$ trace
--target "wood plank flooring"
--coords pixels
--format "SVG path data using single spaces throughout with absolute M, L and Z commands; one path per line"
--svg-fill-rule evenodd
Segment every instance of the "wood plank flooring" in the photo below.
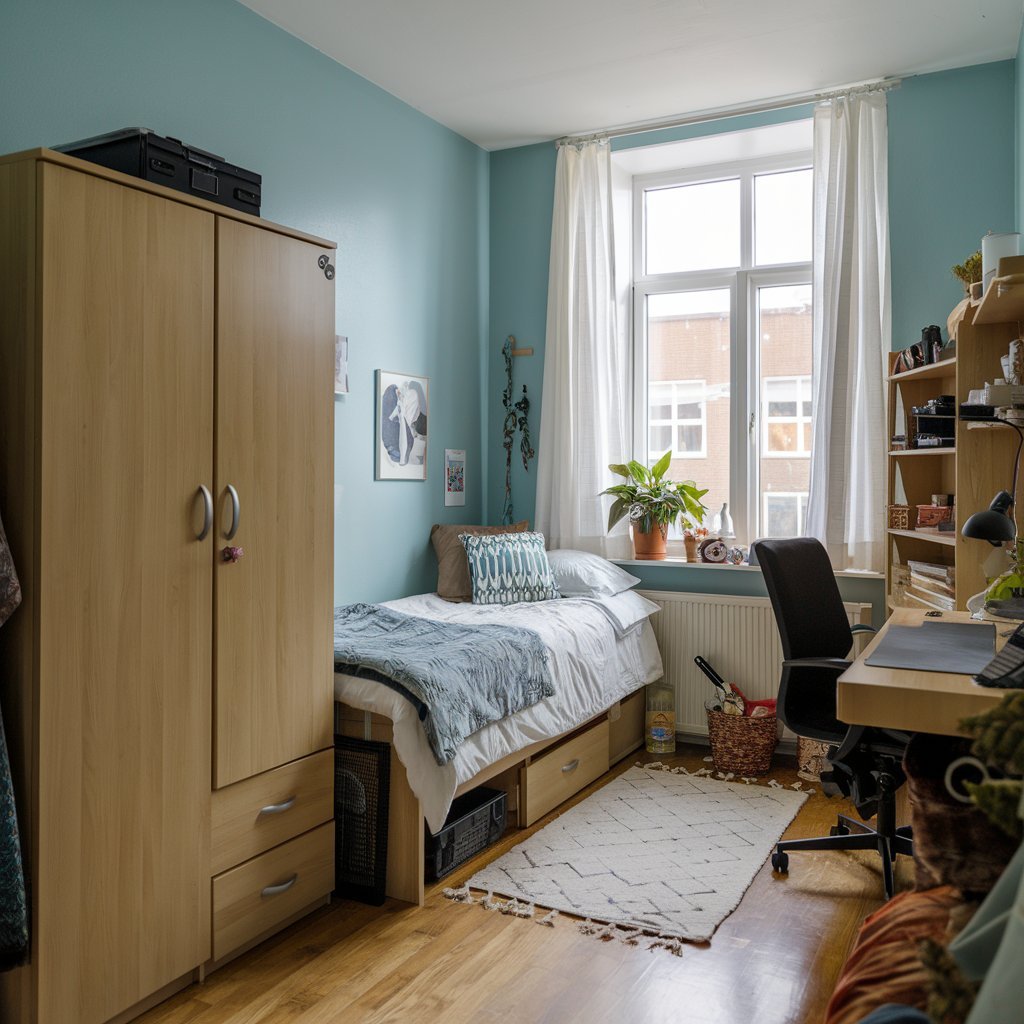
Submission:
M 460 1024 L 559 1024 L 573 1021 L 708 1024 L 817 1024 L 862 919 L 883 902 L 880 866 L 874 854 L 818 853 L 792 856 L 788 878 L 773 877 L 769 864 L 762 868 L 741 903 L 706 946 L 687 946 L 682 957 L 580 935 L 573 920 L 562 916 L 553 928 L 446 901 L 439 891 L 447 884 L 457 884 L 553 817 L 556 811 L 528 830 L 516 830 L 442 884 L 430 888 L 423 909 L 391 902 L 378 909 L 341 901 L 319 911 L 146 1014 L 143 1024 Z M 785 835 L 797 837 L 825 834 L 845 803 L 824 798 L 818 791 L 804 806 Z M 706 748 L 687 747 L 674 757 L 631 756 L 611 771 L 616 775 L 638 760 L 702 767 Z M 786 785 L 796 780 L 794 768 L 780 768 L 771 775 Z M 899 878 L 909 885 L 913 868 L 901 858 Z M 579 795 L 577 801 L 607 780 L 607 775 Z

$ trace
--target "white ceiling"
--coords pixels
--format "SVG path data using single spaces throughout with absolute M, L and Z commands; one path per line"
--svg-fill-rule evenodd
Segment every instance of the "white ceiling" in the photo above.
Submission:
M 245 5 L 422 112 L 487 149 L 499 149 L 562 136 L 832 87 L 887 76 L 907 75 L 1011 58 L 1016 54 L 1022 19 L 1022 0 L 512 0 L 241 0 Z

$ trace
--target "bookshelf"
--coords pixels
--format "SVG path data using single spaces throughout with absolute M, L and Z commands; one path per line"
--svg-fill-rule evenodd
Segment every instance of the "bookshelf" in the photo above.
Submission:
M 1003 425 L 955 421 L 955 444 L 951 447 L 888 452 L 887 504 L 909 504 L 911 529 L 888 529 L 886 537 L 886 585 L 888 606 L 933 607 L 943 611 L 942 604 L 901 596 L 895 583 L 914 560 L 950 568 L 956 609 L 965 609 L 967 599 L 984 588 L 986 581 L 981 565 L 992 550 L 985 542 L 963 538 L 958 531 L 968 516 L 987 507 L 997 491 L 1010 488 L 1017 433 Z M 911 432 L 910 410 L 941 394 L 955 394 L 957 407 L 968 399 L 968 392 L 1001 375 L 1000 356 L 1006 354 L 1010 341 L 1022 336 L 1017 317 L 1024 319 L 1024 277 L 1003 280 L 998 293 L 992 285 L 984 299 L 971 305 L 956 331 L 956 356 L 911 371 L 894 373 L 897 352 L 889 356 L 888 397 L 889 436 Z M 954 494 L 957 529 L 951 533 L 914 529 L 917 505 L 930 504 L 932 494 Z

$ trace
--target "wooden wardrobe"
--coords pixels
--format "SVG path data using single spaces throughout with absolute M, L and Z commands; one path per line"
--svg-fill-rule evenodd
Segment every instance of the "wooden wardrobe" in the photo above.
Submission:
M 23 604 L 0 633 L 0 690 L 12 759 L 31 900 L 31 962 L 0 978 L 0 1019 L 7 1024 L 96 1024 L 129 1017 L 326 899 L 333 887 L 332 762 L 332 542 L 334 286 L 319 264 L 334 244 L 55 153 L 41 150 L 0 159 L 0 506 L 24 592 Z

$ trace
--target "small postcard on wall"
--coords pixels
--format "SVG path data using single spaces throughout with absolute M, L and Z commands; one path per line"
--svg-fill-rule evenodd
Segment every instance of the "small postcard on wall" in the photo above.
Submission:
M 349 341 L 347 336 L 335 335 L 335 378 L 334 391 L 335 395 L 349 394 L 348 367 L 348 351 Z
M 465 506 L 465 450 L 445 449 L 445 506 Z

